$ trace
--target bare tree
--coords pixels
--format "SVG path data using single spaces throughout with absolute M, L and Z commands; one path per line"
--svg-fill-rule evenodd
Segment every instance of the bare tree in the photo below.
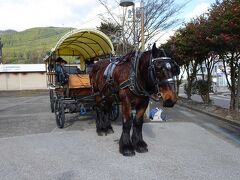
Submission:
M 117 7 L 120 8 L 118 0 L 113 3 L 115 3 L 114 8 L 110 8 L 108 0 L 98 0 L 100 4 L 104 6 L 107 11 L 107 15 L 101 17 L 102 21 L 106 22 L 110 21 L 122 27 L 122 37 L 121 37 L 123 44 L 127 43 L 128 44 L 134 44 L 134 24 L 135 26 L 135 41 L 136 42 L 138 49 L 141 41 L 141 27 L 140 23 L 141 21 L 141 17 L 137 15 L 143 11 L 144 15 L 144 44 L 156 41 L 159 36 L 165 31 L 170 28 L 178 25 L 179 21 L 176 15 L 179 15 L 180 11 L 189 1 L 185 2 L 184 4 L 178 5 L 175 2 L 175 0 L 145 0 L 143 7 L 140 9 L 136 8 L 132 12 L 132 7 L 124 8 L 121 14 L 117 14 Z M 135 10 L 135 20 L 133 23 L 133 13 Z M 131 16 L 129 19 L 129 15 Z

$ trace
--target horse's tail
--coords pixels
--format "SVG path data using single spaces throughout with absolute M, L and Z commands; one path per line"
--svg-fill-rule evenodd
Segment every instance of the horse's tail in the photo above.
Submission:
M 96 80 L 97 68 L 94 63 L 92 70 L 89 72 L 90 83 L 92 87 L 93 92 L 96 92 Z

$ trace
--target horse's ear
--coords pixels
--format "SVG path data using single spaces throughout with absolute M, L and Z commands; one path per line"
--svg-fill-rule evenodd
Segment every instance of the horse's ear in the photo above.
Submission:
M 155 58 L 157 57 L 158 49 L 157 51 L 156 43 L 154 43 L 152 47 L 152 57 Z

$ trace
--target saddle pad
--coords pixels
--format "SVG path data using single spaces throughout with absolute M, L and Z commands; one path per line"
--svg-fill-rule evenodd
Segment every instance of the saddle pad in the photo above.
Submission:
M 115 68 L 120 61 L 117 59 L 113 59 L 115 60 L 110 60 L 110 63 L 106 68 L 104 72 L 104 76 L 106 80 L 110 80 L 112 77 L 113 72 Z
M 71 75 L 70 73 L 69 78 L 69 88 L 82 88 L 91 87 L 90 83 L 90 79 L 88 74 L 73 74 Z

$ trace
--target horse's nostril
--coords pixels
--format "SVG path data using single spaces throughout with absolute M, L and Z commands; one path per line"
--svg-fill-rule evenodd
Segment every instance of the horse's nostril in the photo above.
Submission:
M 175 103 L 176 102 L 172 102 L 174 101 L 167 99 L 169 100 L 164 101 L 163 104 L 164 107 L 173 107 Z

